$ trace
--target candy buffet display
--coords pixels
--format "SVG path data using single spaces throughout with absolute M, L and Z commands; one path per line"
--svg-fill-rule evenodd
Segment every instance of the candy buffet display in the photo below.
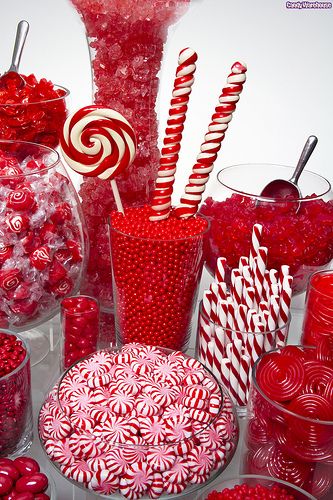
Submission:
M 159 161 L 157 121 L 155 107 L 157 97 L 159 80 L 157 75 L 160 70 L 164 44 L 167 38 L 168 27 L 176 22 L 186 11 L 190 3 L 190 0 L 177 0 L 170 2 L 162 2 L 158 0 L 142 0 L 128 3 L 123 1 L 72 0 L 85 24 L 93 57 L 92 64 L 95 88 L 95 103 L 103 107 L 108 106 L 123 114 L 133 125 L 137 133 L 138 141 L 138 153 L 130 169 L 122 173 L 118 181 L 120 194 L 125 207 L 141 205 L 148 202 L 152 191 Z M 82 289 L 84 293 L 98 297 L 103 308 L 113 306 L 110 254 L 107 227 L 107 218 L 115 206 L 110 185 L 97 178 L 85 178 L 80 190 L 83 209 L 88 228 L 91 248 L 87 277 Z
M 290 179 L 293 168 L 266 164 L 251 164 L 249 165 L 237 165 L 223 169 L 218 175 L 217 180 L 208 193 L 200 212 L 207 217 L 211 224 L 205 256 L 209 270 L 214 273 L 218 256 L 224 255 L 227 259 L 229 268 L 227 274 L 228 284 L 230 280 L 230 269 L 236 267 L 240 256 L 249 254 L 252 227 L 256 223 L 263 224 L 262 244 L 270 248 L 268 267 L 277 269 L 284 264 L 290 265 L 290 271 L 294 278 L 293 285 L 293 293 L 305 292 L 309 276 L 315 271 L 328 267 L 333 257 L 333 205 L 329 182 L 319 175 L 305 170 L 299 182 L 303 198 L 296 200 L 275 200 L 258 196 L 263 188 L 273 179 Z
M 67 369 L 75 362 L 84 357 L 96 351 L 99 334 L 99 309 L 98 302 L 94 298 L 86 296 L 72 296 L 64 299 L 61 303 L 61 315 L 62 341 L 61 367 Z
M 287 481 L 304 489 L 318 499 L 332 499 L 333 486 L 333 351 L 328 343 L 323 343 L 315 348 L 308 347 L 288 346 L 280 350 L 264 354 L 256 363 L 253 370 L 253 383 L 250 395 L 249 410 L 249 418 L 246 434 L 247 451 L 244 460 L 244 469 L 249 472 L 269 475 Z
M 7 455 L 26 451 L 30 447 L 32 440 L 32 411 L 31 388 L 30 357 L 30 351 L 26 342 L 20 337 L 7 331 L 0 331 L 0 458 Z
M 78 198 L 65 170 L 62 165 L 57 152 L 44 146 L 17 141 L 0 141 L 0 190 L 1 194 L 0 213 L 0 317 L 2 325 L 17 329 L 27 329 L 34 325 L 42 323 L 54 315 L 59 309 L 62 298 L 78 290 L 84 266 L 84 259 L 86 252 L 84 230 Z
M 102 350 L 72 366 L 63 376 L 47 397 L 42 407 L 39 418 L 39 431 L 42 444 L 48 457 L 63 475 L 81 487 L 90 489 L 102 495 L 110 495 L 117 492 L 126 498 L 158 498 L 165 494 L 178 494 L 193 491 L 224 469 L 234 453 L 238 438 L 238 428 L 231 401 L 215 379 L 200 362 L 181 353 L 156 347 L 132 343 L 126 345 L 120 350 Z
M 289 266 L 283 265 L 279 270 L 267 268 L 268 248 L 261 245 L 262 226 L 256 223 L 253 227 L 249 257 L 241 256 L 237 268 L 231 270 L 231 284 L 228 292 L 226 280 L 227 260 L 223 257 L 218 258 L 214 281 L 204 293 L 199 312 L 196 351 L 198 359 L 206 366 L 229 391 L 234 403 L 240 407 L 247 404 L 253 364 L 262 354 L 286 343 L 290 322 L 291 286 L 293 279 L 289 274 Z
M 12 460 L 8 458 L 0 458 L 0 496 L 5 500 L 51 500 L 51 489 L 48 478 L 44 473 L 40 471 L 40 467 L 37 461 L 28 456 L 20 456 Z
M 280 480 L 258 475 L 242 475 L 238 477 L 222 479 L 217 483 L 204 489 L 198 496 L 196 500 L 255 500 L 316 500 L 313 496 L 302 490 L 296 486 Z
M 307 345 L 316 345 L 322 341 L 322 339 L 326 339 L 330 342 L 333 349 L 333 271 L 319 271 L 311 276 L 308 285 L 303 326 L 302 344 Z

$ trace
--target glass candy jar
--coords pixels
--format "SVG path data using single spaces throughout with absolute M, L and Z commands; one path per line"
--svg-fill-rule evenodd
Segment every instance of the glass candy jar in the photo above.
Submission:
M 77 195 L 56 151 L 41 145 L 17 141 L 0 141 L 0 320 L 2 325 L 17 330 L 25 330 L 42 323 L 55 315 L 59 310 L 61 301 L 65 296 L 75 293 L 79 288 L 87 250 L 84 226 Z
M 227 167 L 218 173 L 216 181 L 209 190 L 201 211 L 211 222 L 210 232 L 205 253 L 207 267 L 213 274 L 218 256 L 226 256 L 229 269 L 237 268 L 240 255 L 249 255 L 252 227 L 256 222 L 264 225 L 261 244 L 268 247 L 268 268 L 279 269 L 282 264 L 290 265 L 290 273 L 293 277 L 293 294 L 305 291 L 309 276 L 315 271 L 328 267 L 333 257 L 333 207 L 331 185 L 325 178 L 309 171 L 304 171 L 299 181 L 299 187 L 303 198 L 292 200 L 278 200 L 260 197 L 261 190 L 273 179 L 288 179 L 292 177 L 293 167 L 269 164 L 245 164 Z

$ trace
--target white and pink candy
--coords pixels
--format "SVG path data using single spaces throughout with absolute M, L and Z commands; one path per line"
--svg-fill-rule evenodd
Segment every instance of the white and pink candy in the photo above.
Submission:
M 105 350 L 94 354 L 73 366 L 59 384 L 59 402 L 55 401 L 57 393 L 56 386 L 43 405 L 40 416 L 39 429 L 44 448 L 50 459 L 56 463 L 65 476 L 83 484 L 97 493 L 107 495 L 118 492 L 127 499 L 146 498 L 157 498 L 165 494 L 177 494 L 193 484 L 202 484 L 218 469 L 225 467 L 234 452 L 238 435 L 238 428 L 228 396 L 223 395 L 217 383 L 199 362 L 180 353 L 170 353 L 156 347 L 131 344 L 118 351 Z M 91 380 L 101 385 L 90 384 Z M 112 378 L 100 376 L 110 374 Z

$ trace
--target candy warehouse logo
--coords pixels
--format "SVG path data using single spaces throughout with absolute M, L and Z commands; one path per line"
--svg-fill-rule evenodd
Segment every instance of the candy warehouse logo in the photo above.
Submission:
M 286 4 L 286 8 L 291 9 L 331 9 L 332 7 L 332 2 L 317 2 L 319 1 L 311 2 L 305 1 L 299 2 L 301 1 L 295 2 L 287 1 Z

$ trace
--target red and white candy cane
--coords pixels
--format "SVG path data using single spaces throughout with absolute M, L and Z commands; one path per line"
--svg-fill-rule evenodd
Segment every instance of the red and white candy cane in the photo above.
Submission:
M 215 281 L 218 283 L 223 282 L 225 281 L 225 277 L 227 264 L 227 259 L 224 257 L 219 257 L 217 260 L 215 274 Z
M 70 168 L 84 176 L 93 177 L 98 177 L 105 180 L 110 180 L 118 210 L 123 212 L 122 206 L 117 187 L 115 177 L 121 173 L 133 162 L 136 152 L 136 136 L 132 127 L 123 115 L 114 110 L 96 105 L 90 105 L 82 108 L 66 119 L 60 139 L 60 146 L 64 157 Z
M 179 155 L 180 147 L 189 98 L 194 80 L 194 74 L 196 69 L 197 53 L 190 48 L 185 48 L 179 53 L 178 63 L 168 118 L 158 172 L 151 207 L 155 213 L 149 217 L 151 221 L 156 221 L 168 218 L 171 210 L 171 198 L 173 191 L 174 177 L 176 170 Z
M 252 232 L 251 240 L 251 244 L 249 256 L 249 263 L 250 267 L 254 272 L 254 259 L 258 254 L 259 247 L 261 246 L 261 238 L 263 227 L 261 224 L 254 224 Z
M 202 198 L 209 175 L 212 170 L 227 129 L 230 122 L 244 84 L 246 80 L 246 72 L 247 68 L 245 64 L 237 62 L 232 65 L 231 72 L 227 79 L 227 84 L 223 89 L 219 99 L 219 103 L 215 110 L 210 123 L 195 164 L 192 169 L 189 181 L 185 188 L 185 193 L 181 198 L 179 206 L 175 210 L 175 214 L 181 218 L 187 218 L 195 215 Z

